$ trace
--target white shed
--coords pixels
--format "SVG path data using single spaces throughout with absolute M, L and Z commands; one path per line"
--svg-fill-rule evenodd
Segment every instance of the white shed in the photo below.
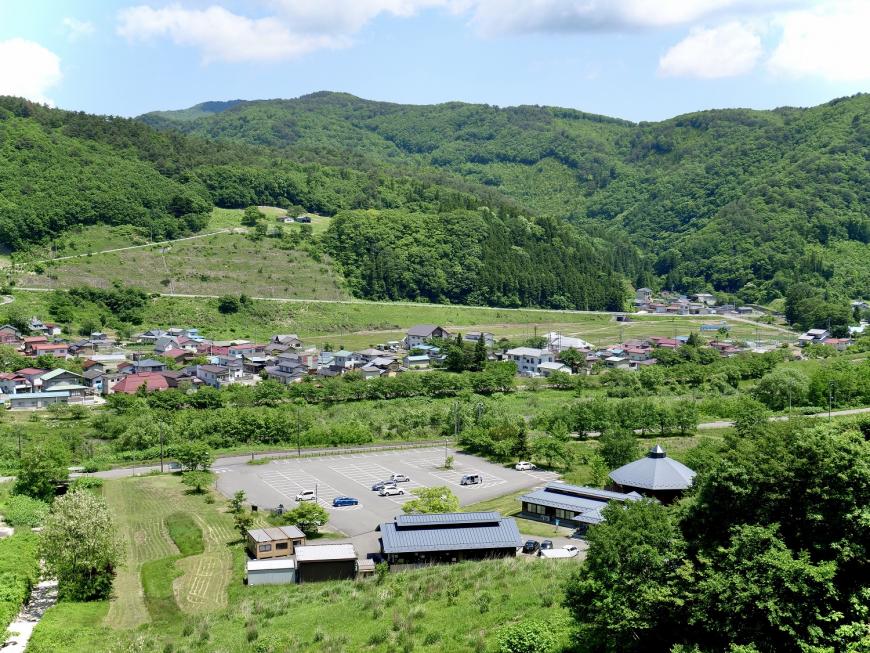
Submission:
M 296 564 L 294 558 L 281 558 L 261 560 L 248 560 L 246 568 L 248 585 L 284 584 L 292 584 L 296 582 Z

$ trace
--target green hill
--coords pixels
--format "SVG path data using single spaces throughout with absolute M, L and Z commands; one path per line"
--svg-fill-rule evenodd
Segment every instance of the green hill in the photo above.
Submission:
M 232 208 L 266 205 L 336 217 L 332 224 L 348 226 L 341 234 L 334 228 L 324 237 L 313 235 L 312 257 L 266 253 L 268 240 L 244 253 L 208 251 L 203 243 L 179 246 L 219 260 L 215 269 L 195 256 L 171 269 L 164 255 L 155 266 L 146 261 L 153 253 L 140 251 L 104 256 L 97 261 L 70 260 L 55 268 L 48 279 L 60 287 L 124 278 L 156 291 L 155 283 L 191 289 L 252 285 L 264 294 L 308 297 L 342 294 L 333 271 L 344 275 L 356 295 L 367 298 L 557 308 L 622 309 L 628 284 L 645 280 L 649 265 L 635 249 L 601 234 L 590 235 L 562 221 L 533 215 L 499 192 L 431 168 L 421 170 L 382 162 L 358 167 L 352 158 L 309 152 L 308 158 L 338 162 L 340 166 L 297 160 L 271 143 L 228 142 L 156 129 L 138 121 L 50 109 L 15 98 L 0 98 L 0 241 L 0 245 L 17 251 L 17 261 L 38 261 L 67 242 L 69 233 L 90 225 L 128 226 L 152 240 L 186 235 L 204 228 L 213 207 Z M 207 102 L 176 118 L 193 125 L 206 117 L 232 113 L 240 104 Z M 118 274 L 131 268 L 149 270 L 148 274 Z M 82 251 L 100 250 L 79 242 Z M 332 131 L 324 129 L 318 138 L 326 139 Z M 335 260 L 338 270 L 323 269 Z
M 610 240 L 635 244 L 651 255 L 661 285 L 685 291 L 709 288 L 739 294 L 744 301 L 766 301 L 783 295 L 787 286 L 800 279 L 839 294 L 870 296 L 870 169 L 866 153 L 870 144 L 870 95 L 859 95 L 807 109 L 783 108 L 770 111 L 735 109 L 698 112 L 655 123 L 633 123 L 567 109 L 532 106 L 502 108 L 459 103 L 419 106 L 367 101 L 345 94 L 321 92 L 295 99 L 241 102 L 220 112 L 190 120 L 186 111 L 142 115 L 143 121 L 225 141 L 255 143 L 283 149 L 288 158 L 353 161 L 367 166 L 392 165 L 417 173 L 434 170 L 494 189 L 518 202 L 534 214 L 571 220 Z

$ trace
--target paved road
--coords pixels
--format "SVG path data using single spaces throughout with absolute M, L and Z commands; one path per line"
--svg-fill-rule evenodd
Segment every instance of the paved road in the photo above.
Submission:
M 846 416 L 870 413 L 870 408 L 858 408 L 856 409 L 846 409 L 833 411 L 829 414 L 833 417 L 842 416 Z M 699 424 L 697 429 L 710 429 L 727 428 L 733 426 L 733 421 L 718 421 Z M 828 418 L 829 412 L 806 415 L 794 415 L 797 417 L 820 418 Z M 792 416 L 786 415 L 781 415 L 768 418 L 771 421 L 787 421 Z

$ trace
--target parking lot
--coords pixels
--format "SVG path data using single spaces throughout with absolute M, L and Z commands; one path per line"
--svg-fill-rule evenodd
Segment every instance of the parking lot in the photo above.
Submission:
M 449 470 L 443 469 L 445 449 L 431 448 L 343 455 L 334 455 L 312 458 L 275 460 L 263 465 L 240 464 L 214 467 L 219 491 L 228 497 L 238 490 L 244 490 L 250 503 L 262 510 L 273 509 L 282 503 L 286 510 L 296 507 L 295 496 L 302 491 L 313 490 L 317 492 L 317 501 L 330 512 L 330 525 L 350 536 L 372 531 L 378 524 L 390 520 L 402 511 L 402 504 L 414 497 L 412 490 L 417 487 L 448 486 L 459 498 L 461 505 L 467 505 L 542 484 L 556 477 L 553 473 L 541 471 L 522 472 L 498 466 L 480 458 L 450 451 L 454 458 L 454 467 Z M 411 481 L 397 484 L 405 491 L 405 495 L 382 497 L 370 489 L 374 483 L 388 479 L 392 473 L 404 473 Z M 359 505 L 333 508 L 332 501 L 336 496 L 349 496 L 360 500 Z M 483 482 L 477 485 L 461 486 L 462 476 L 479 473 Z

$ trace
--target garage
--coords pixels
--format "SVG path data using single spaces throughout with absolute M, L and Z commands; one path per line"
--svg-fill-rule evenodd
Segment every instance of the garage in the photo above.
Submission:
M 246 568 L 247 574 L 247 584 L 251 586 L 258 585 L 292 584 L 296 582 L 296 566 L 294 558 L 281 558 L 277 559 L 255 560 L 248 560 Z

